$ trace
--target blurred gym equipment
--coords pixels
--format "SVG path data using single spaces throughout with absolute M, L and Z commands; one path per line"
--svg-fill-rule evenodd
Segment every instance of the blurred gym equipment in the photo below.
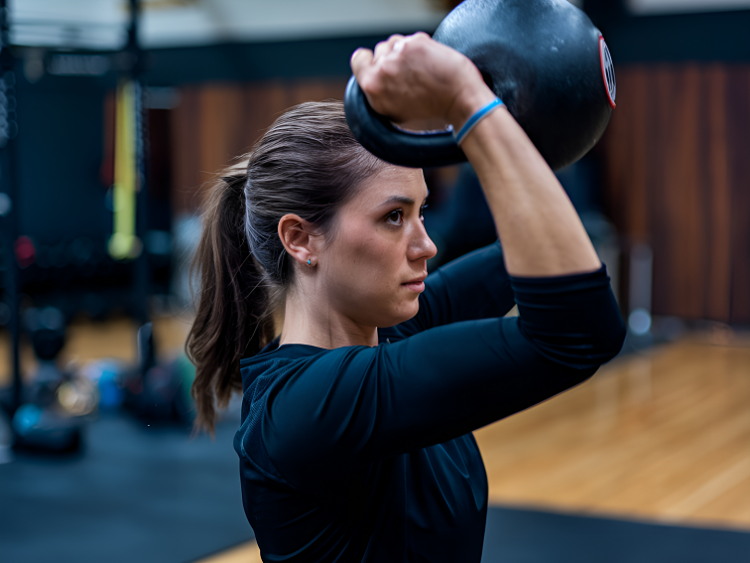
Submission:
M 195 374 L 195 369 L 183 352 L 174 360 L 157 364 L 153 327 L 152 323 L 147 323 L 139 329 L 137 337 L 138 349 L 138 359 L 137 368 L 124 375 L 121 381 L 125 393 L 124 404 L 133 414 L 142 419 L 155 422 L 177 422 L 187 427 L 191 426 L 194 416 L 194 406 L 190 391 Z
M 12 384 L 9 395 L 1 406 L 7 410 L 9 418 L 13 417 L 22 400 L 22 383 L 19 356 L 20 329 L 18 287 L 18 267 L 15 245 L 18 213 L 16 176 L 13 165 L 15 145 L 12 141 L 17 134 L 15 85 L 16 80 L 13 68 L 13 58 L 10 48 L 7 0 L 0 0 L 0 115 L 6 116 L 5 126 L 0 127 L 0 140 L 2 175 L 4 179 L 4 208 L 2 226 L 2 261 L 5 267 L 3 283 L 6 296 L 4 305 L 6 321 L 11 333 L 11 344 L 10 348 Z
M 65 340 L 65 323 L 63 315 L 59 310 L 50 307 L 40 310 L 33 308 L 26 311 L 24 319 L 39 366 L 30 383 L 22 388 L 21 403 L 12 415 L 13 448 L 33 449 L 48 452 L 76 451 L 82 443 L 82 429 L 97 409 L 98 397 L 96 389 L 89 380 L 79 377 L 62 368 L 57 361 Z
M 558 169 L 577 161 L 594 146 L 605 130 L 615 104 L 616 88 L 611 56 L 602 36 L 585 13 L 568 2 L 549 0 L 465 0 L 442 21 L 433 38 L 463 53 L 477 65 L 487 84 L 503 102 L 553 169 Z M 394 164 L 413 167 L 445 166 L 465 161 L 466 157 L 454 139 L 452 131 L 411 133 L 400 129 L 370 107 L 356 80 L 352 76 L 346 91 L 345 100 L 347 120 L 356 138 L 375 155 Z
M 631 344 L 638 348 L 645 348 L 653 342 L 651 331 L 652 317 L 651 312 L 652 290 L 653 252 L 649 245 L 641 243 L 635 245 L 630 249 L 629 264 L 629 277 L 628 312 L 627 325 Z
M 12 386 L 0 399 L 8 414 L 14 447 L 27 447 L 50 451 L 73 451 L 80 445 L 83 425 L 96 410 L 100 398 L 105 409 L 114 409 L 126 402 L 137 415 L 153 415 L 153 404 L 161 405 L 168 393 L 168 411 L 180 413 L 180 419 L 190 421 L 190 400 L 182 391 L 183 376 L 190 378 L 189 370 L 173 368 L 174 361 L 162 366 L 156 365 L 148 320 L 148 307 L 151 272 L 145 245 L 156 246 L 147 236 L 146 129 L 144 114 L 143 58 L 138 44 L 140 0 L 128 0 L 129 20 L 126 46 L 112 57 L 97 56 L 106 63 L 104 72 L 111 66 L 119 72 L 119 81 L 112 105 L 112 155 L 101 167 L 104 182 L 111 167 L 109 199 L 113 219 L 112 234 L 106 247 L 86 235 L 67 241 L 54 226 L 43 236 L 18 236 L 19 218 L 14 170 L 16 163 L 13 140 L 17 132 L 14 66 L 17 62 L 8 48 L 9 42 L 6 2 L 0 1 L 0 53 L 3 73 L 0 82 L 0 113 L 8 116 L 0 130 L 0 146 L 3 150 L 3 197 L 0 214 L 3 218 L 4 299 L 0 303 L 0 323 L 8 326 L 11 334 Z M 110 279 L 124 288 L 112 301 L 125 302 L 125 310 L 150 332 L 145 355 L 139 365 L 130 365 L 104 360 L 104 364 L 89 367 L 82 376 L 58 366 L 58 355 L 63 347 L 66 323 L 81 309 L 94 318 L 102 318 L 106 312 Z M 19 361 L 21 328 L 19 318 L 22 298 L 24 302 L 26 327 L 39 365 L 26 385 L 22 380 Z M 53 58 L 49 64 L 50 73 L 59 70 Z M 156 384 L 163 400 L 158 401 L 153 391 Z M 108 230 L 106 225 L 95 225 L 94 230 Z M 128 389 L 140 389 L 137 399 Z

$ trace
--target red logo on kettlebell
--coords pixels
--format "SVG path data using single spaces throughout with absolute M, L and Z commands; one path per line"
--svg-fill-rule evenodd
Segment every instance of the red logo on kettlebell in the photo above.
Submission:
M 599 40 L 600 58 L 602 74 L 610 105 L 614 109 L 616 106 L 615 100 L 616 96 L 616 84 L 613 64 L 610 52 L 604 40 L 603 36 L 600 35 Z

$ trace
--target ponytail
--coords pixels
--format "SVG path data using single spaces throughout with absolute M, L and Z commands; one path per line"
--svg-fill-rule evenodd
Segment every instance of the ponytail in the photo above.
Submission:
M 226 407 L 233 391 L 241 391 L 242 385 L 239 370 L 239 360 L 257 353 L 274 335 L 269 292 L 257 263 L 249 251 L 245 230 L 245 200 L 244 189 L 247 179 L 246 170 L 235 167 L 226 170 L 224 175 L 211 186 L 204 205 L 203 232 L 191 268 L 200 278 L 200 293 L 196 316 L 186 342 L 186 353 L 196 367 L 196 375 L 191 391 L 197 406 L 196 429 L 214 432 L 215 406 Z

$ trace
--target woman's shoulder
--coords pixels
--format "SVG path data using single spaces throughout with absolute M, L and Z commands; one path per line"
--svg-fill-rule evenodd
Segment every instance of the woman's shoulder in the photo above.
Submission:
M 356 372 L 366 373 L 371 361 L 371 353 L 375 348 L 356 346 L 327 349 L 291 343 L 241 361 L 241 371 L 243 382 L 243 395 L 241 417 L 241 426 L 235 437 L 235 449 L 241 458 L 245 459 L 264 475 L 279 482 L 288 483 L 277 468 L 266 448 L 266 442 L 270 440 L 272 445 L 295 440 L 300 433 L 305 434 L 320 406 L 330 401 L 337 403 L 338 394 L 353 386 L 343 381 L 352 379 L 341 375 Z
M 332 375 L 337 372 L 336 366 L 349 366 L 360 361 L 368 364 L 381 346 L 374 347 L 360 346 L 348 346 L 328 349 L 302 344 L 288 344 L 261 351 L 257 355 L 240 360 L 240 369 L 245 393 L 252 386 L 258 384 L 261 379 L 277 381 L 289 379 L 285 375 L 291 376 L 316 373 L 327 375 Z M 398 336 L 389 334 L 381 340 L 385 346 Z M 264 387 L 272 382 L 266 381 Z

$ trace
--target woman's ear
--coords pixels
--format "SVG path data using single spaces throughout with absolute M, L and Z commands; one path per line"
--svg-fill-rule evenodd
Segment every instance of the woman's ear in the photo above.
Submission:
M 302 265 L 308 266 L 313 265 L 317 262 L 315 237 L 313 225 L 295 214 L 286 214 L 280 220 L 278 226 L 278 234 L 284 247 L 289 255 Z

